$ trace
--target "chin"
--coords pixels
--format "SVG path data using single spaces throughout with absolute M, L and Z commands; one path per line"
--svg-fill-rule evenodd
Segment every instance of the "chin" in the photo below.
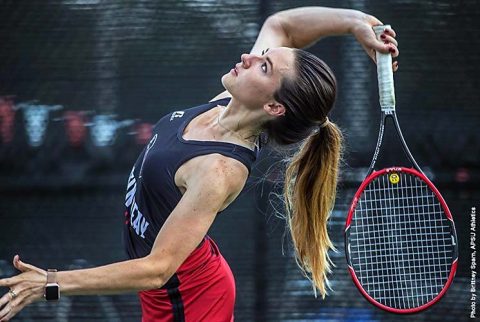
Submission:
M 225 82 L 228 77 L 228 73 L 226 74 L 224 74 L 221 79 L 221 82 L 224 87 L 225 87 Z
M 228 72 L 227 74 L 223 75 L 221 79 L 221 82 L 225 90 L 229 91 L 231 94 L 232 87 L 230 83 L 232 81 L 230 80 L 231 76 Z

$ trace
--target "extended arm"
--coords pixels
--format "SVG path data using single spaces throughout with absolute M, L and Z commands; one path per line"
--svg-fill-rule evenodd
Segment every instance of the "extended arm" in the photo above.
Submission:
M 248 173 L 245 167 L 236 160 L 212 155 L 202 157 L 194 164 L 196 171 L 190 171 L 184 182 L 186 191 L 182 198 L 160 230 L 150 254 L 146 258 L 135 259 L 94 268 L 59 272 L 58 279 L 62 295 L 86 295 L 113 294 L 159 288 L 169 279 L 205 236 L 217 213 L 224 208 L 241 190 L 245 183 Z M 13 265 L 23 273 L 16 276 L 0 280 L 0 286 L 11 288 L 17 296 L 13 299 L 11 293 L 6 293 L 0 300 L 0 321 L 5 321 L 11 318 L 26 305 L 42 298 L 46 281 L 46 271 L 22 262 L 15 256 Z

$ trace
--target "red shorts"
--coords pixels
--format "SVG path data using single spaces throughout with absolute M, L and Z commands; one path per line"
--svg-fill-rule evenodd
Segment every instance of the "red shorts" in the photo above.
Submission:
M 220 253 L 216 244 L 207 236 L 202 245 L 195 250 L 191 254 L 179 268 L 173 278 L 176 279 L 176 285 L 167 289 L 159 289 L 139 292 L 142 309 L 142 322 L 197 322 L 201 321 L 216 322 L 228 322 L 233 321 L 233 317 L 235 297 L 235 282 L 231 270 L 226 261 Z

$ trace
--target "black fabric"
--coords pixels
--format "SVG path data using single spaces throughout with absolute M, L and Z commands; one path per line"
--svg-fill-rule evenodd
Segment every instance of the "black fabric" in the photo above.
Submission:
M 168 288 L 168 293 L 172 306 L 172 310 L 174 318 L 174 322 L 185 322 L 184 306 L 182 298 L 179 290 L 180 282 L 176 274 L 175 273 L 171 279 L 171 284 L 172 282 L 171 288 Z
M 175 184 L 175 174 L 179 167 L 187 161 L 197 156 L 217 153 L 237 160 L 243 163 L 249 171 L 256 158 L 256 152 L 242 146 L 226 142 L 210 141 L 184 140 L 182 136 L 185 128 L 193 118 L 220 104 L 227 104 L 231 99 L 227 98 L 184 110 L 175 111 L 166 115 L 154 126 L 152 139 L 140 155 L 131 171 L 128 181 L 125 202 L 124 246 L 130 258 L 140 258 L 149 254 L 159 231 L 182 197 L 182 193 Z

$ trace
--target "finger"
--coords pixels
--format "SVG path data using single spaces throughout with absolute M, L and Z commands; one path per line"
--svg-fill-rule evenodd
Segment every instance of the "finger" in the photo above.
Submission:
M 20 261 L 19 255 L 15 255 L 13 259 L 13 266 L 18 270 L 22 272 L 25 272 L 27 270 L 24 266 L 24 263 Z
M 25 301 L 25 293 L 19 294 L 20 291 L 16 291 L 16 296 L 11 298 L 8 303 L 0 312 L 0 321 L 3 321 L 3 319 L 10 319 L 16 314 L 26 305 L 24 299 Z
M 19 256 L 20 255 L 16 254 L 13 259 L 13 263 L 14 267 L 19 260 Z
M 10 302 L 11 298 L 11 296 L 7 291 L 7 293 L 3 295 L 0 299 L 0 309 Z
M 365 45 L 368 47 L 374 52 L 377 51 L 384 54 L 389 53 L 389 50 L 391 46 L 395 46 L 393 44 L 389 43 L 386 41 L 381 40 L 374 39 L 370 41 Z
M 389 47 L 389 51 L 391 54 L 393 58 L 398 57 L 399 55 L 399 51 L 397 47 L 392 44 L 390 44 Z
M 376 53 L 375 49 L 373 49 L 369 47 L 362 45 L 364 46 L 362 46 L 369 57 L 376 63 Z
M 8 305 L 0 311 L 0 322 L 8 321 L 9 320 L 5 317 L 10 313 L 11 309 L 9 305 Z
M 389 28 L 385 28 L 384 33 L 389 35 L 393 37 L 396 37 L 396 33 L 393 29 Z
M 14 257 L 13 264 L 15 267 L 17 269 L 22 272 L 30 271 L 35 269 L 35 267 L 29 264 L 27 264 L 20 260 L 19 256 L 17 255 Z
M 398 69 L 398 62 L 396 61 L 392 63 L 392 68 L 395 73 Z
M 374 62 L 376 65 L 376 52 L 375 50 L 371 50 L 369 55 L 370 57 Z
M 1 311 L 0 312 L 0 322 L 7 321 L 8 321 L 15 316 L 18 312 L 22 310 L 22 309 L 25 305 L 22 300 L 17 298 L 15 301 L 11 301 L 9 305 L 8 305 Z
M 19 259 L 19 255 L 18 254 L 14 256 L 13 261 L 13 266 L 18 270 L 20 270 L 18 266 Z
M 385 43 L 391 43 L 398 47 L 398 43 L 395 38 L 394 38 L 391 36 L 389 36 L 385 34 L 381 34 L 380 36 L 381 40 Z
M 10 278 L 8 278 L 0 279 L 0 287 L 9 287 L 14 284 L 14 280 L 13 282 L 14 277 Z
M 8 321 L 7 316 L 7 315 L 11 313 L 12 309 L 12 304 L 10 303 L 4 307 L 0 312 L 0 320 L 1 322 L 6 321 Z

